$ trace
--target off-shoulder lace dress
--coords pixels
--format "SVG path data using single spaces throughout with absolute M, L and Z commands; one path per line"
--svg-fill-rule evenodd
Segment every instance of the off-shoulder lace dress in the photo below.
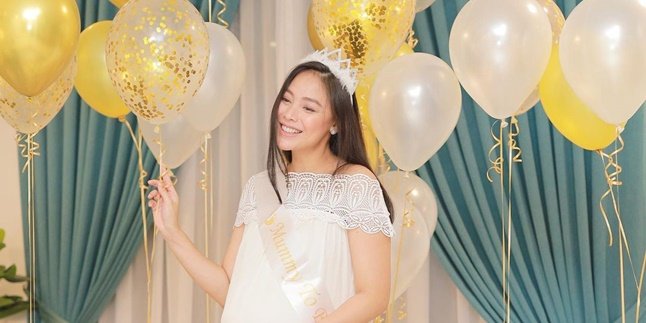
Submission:
M 276 204 L 276 209 L 285 212 L 296 220 L 299 235 L 302 239 L 303 247 L 313 250 L 313 254 L 322 254 L 324 260 L 319 273 L 334 308 L 338 307 L 354 294 L 353 275 L 347 231 L 357 229 L 372 234 L 383 234 L 392 238 L 393 229 L 378 181 L 362 174 L 341 174 L 287 173 L 287 193 L 282 193 L 283 205 Z M 232 275 L 222 319 L 223 323 L 242 322 L 246 323 L 261 322 L 300 322 L 294 310 L 280 286 L 264 253 L 264 248 L 259 229 L 259 223 L 268 217 L 273 210 L 262 205 L 268 194 L 276 198 L 266 171 L 253 176 L 246 184 L 240 200 L 238 214 L 235 222 L 236 226 L 245 225 L 243 237 L 238 252 Z

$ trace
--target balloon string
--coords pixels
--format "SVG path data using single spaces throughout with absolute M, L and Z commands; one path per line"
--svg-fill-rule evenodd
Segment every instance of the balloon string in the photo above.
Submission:
M 205 134 L 203 143 L 200 148 L 200 149 L 203 154 L 203 159 L 200 161 L 202 178 L 199 183 L 200 188 L 204 191 L 204 219 L 203 217 L 204 224 L 204 250 L 206 258 L 209 258 L 209 247 L 208 249 L 209 241 L 209 209 L 208 205 L 209 201 L 209 177 L 208 166 L 209 162 L 208 153 L 208 141 L 210 138 L 210 134 Z M 210 302 L 209 295 L 205 292 L 206 316 L 206 321 L 210 323 Z
M 222 9 L 218 12 L 216 18 L 217 16 L 218 23 L 226 28 L 230 27 L 229 26 L 228 22 L 226 22 L 223 18 L 223 14 L 226 12 L 227 8 L 226 2 L 222 0 L 217 0 L 218 1 L 216 2 L 222 6 Z
M 27 171 L 27 177 L 28 209 L 28 214 L 27 218 L 28 222 L 29 262 L 29 285 L 28 289 L 29 305 L 29 322 L 34 322 L 34 316 L 36 293 L 36 255 L 35 216 L 35 176 L 34 157 L 40 155 L 39 151 L 40 145 L 34 140 L 35 134 L 17 134 L 16 139 L 18 146 L 21 151 L 20 156 L 25 159 L 25 164 L 23 165 L 22 172 Z
M 598 152 L 601 157 L 604 164 L 604 174 L 608 185 L 608 189 L 602 196 L 599 203 L 601 211 L 609 231 L 611 235 L 607 213 L 603 205 L 603 200 L 610 196 L 613 206 L 613 210 L 618 223 L 619 240 L 620 242 L 619 248 L 621 296 L 622 319 L 622 323 L 625 322 L 625 290 L 624 267 L 624 259 L 623 252 L 625 248 L 632 272 L 637 292 L 637 301 L 639 306 L 645 268 L 643 264 L 638 279 L 636 272 L 629 243 L 621 217 L 619 200 L 615 193 L 623 183 L 619 178 L 622 168 L 618 162 L 618 155 L 624 148 L 624 142 L 620 134 L 622 129 L 618 127 L 617 132 L 618 134 L 614 150 L 608 154 L 600 150 Z M 639 308 L 636 308 L 636 323 L 639 318 Z M 609 244 L 612 245 L 612 238 Z M 646 253 L 644 261 L 646 263 Z
M 212 21 L 212 10 L 213 12 L 212 5 L 212 0 L 208 0 L 208 22 L 211 23 Z
M 640 313 L 641 297 L 641 293 L 643 285 L 644 274 L 646 270 L 646 251 L 645 251 L 642 263 L 642 265 L 639 282 L 637 288 L 637 297 L 636 310 L 635 323 L 639 323 Z
M 415 31 L 411 28 L 407 37 L 406 42 L 408 46 L 412 49 L 413 49 L 417 46 L 418 42 L 418 40 L 415 36 Z
M 499 134 L 497 137 L 493 131 L 493 129 L 498 121 L 500 120 L 496 120 L 493 124 L 490 133 L 494 140 L 494 144 L 488 152 L 488 156 L 489 160 L 492 166 L 486 171 L 486 176 L 490 183 L 493 183 L 493 179 L 491 175 L 492 171 L 502 176 L 503 166 L 502 143 L 502 131 L 506 124 L 504 120 L 500 121 L 500 129 Z M 492 159 L 492 155 L 500 148 L 500 154 L 496 159 Z
M 511 322 L 510 311 L 511 313 L 511 291 L 510 287 L 511 267 L 511 242 L 512 220 L 512 179 L 513 163 L 521 163 L 522 161 L 521 157 L 522 151 L 518 145 L 516 138 L 519 135 L 520 131 L 518 124 L 518 120 L 512 116 L 511 119 L 511 123 L 508 134 L 508 191 L 507 196 L 508 200 L 507 231 L 507 240 L 506 245 L 507 249 L 506 260 L 506 268 L 507 272 L 504 274 L 507 276 L 506 281 L 506 322 Z
M 404 230 L 416 225 L 411 213 L 413 209 L 414 205 L 412 194 L 413 194 L 413 189 L 405 193 L 404 205 L 402 219 L 402 223 L 399 235 L 399 243 L 397 249 L 395 272 L 392 289 L 391 290 L 390 300 L 386 314 L 386 322 L 392 322 L 392 306 L 396 301 L 395 297 L 398 284 L 401 260 L 401 256 L 404 240 Z M 397 185 L 397 191 L 401 191 L 403 183 L 398 180 Z M 408 177 L 410 173 L 406 172 L 404 176 Z
M 147 222 L 145 197 L 145 193 L 149 186 L 145 185 L 148 174 L 143 165 L 143 154 L 142 150 L 143 144 L 143 137 L 140 129 L 138 129 L 138 134 L 136 135 L 130 123 L 125 116 L 121 116 L 117 119 L 125 125 L 130 135 L 137 153 L 139 174 L 138 179 L 138 184 L 140 195 L 140 203 L 142 226 L 143 244 L 146 261 L 145 262 L 146 266 L 147 290 L 147 322 L 150 323 L 152 320 L 152 267 L 148 246 L 149 246 Z

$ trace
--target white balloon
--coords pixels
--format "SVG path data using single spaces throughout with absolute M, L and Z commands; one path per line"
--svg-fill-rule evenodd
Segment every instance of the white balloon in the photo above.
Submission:
M 417 12 L 419 12 L 424 10 L 430 6 L 436 1 L 434 0 L 416 0 L 416 5 L 415 3 L 416 11 Z
M 449 40 L 449 48 L 452 65 L 461 84 L 474 100 L 492 117 L 500 119 L 515 115 L 537 86 L 549 60 L 552 42 L 552 33 L 549 20 L 539 4 L 533 0 L 470 0 L 459 12 L 452 27 Z
M 434 195 L 426 183 L 414 174 L 397 171 L 391 171 L 380 176 L 380 180 L 393 203 L 395 220 L 394 224 L 395 232 L 391 245 L 391 286 L 394 298 L 390 300 L 393 301 L 403 294 L 408 288 L 421 269 L 428 255 L 430 247 L 430 240 L 437 224 L 437 207 Z M 404 218 L 405 210 L 408 215 Z M 397 282 L 395 287 L 395 278 Z
M 185 117 L 195 129 L 206 132 L 212 131 L 221 123 L 234 107 L 241 93 L 245 75 L 245 59 L 242 47 L 237 38 L 227 29 L 219 24 L 211 23 L 205 23 L 209 37 L 210 53 L 208 67 L 205 78 L 201 87 L 188 105 L 184 113 Z
M 163 156 L 162 161 L 164 166 L 171 169 L 179 167 L 182 164 L 199 148 L 204 138 L 204 132 L 197 131 L 190 125 L 182 115 L 178 115 L 173 119 L 165 124 L 159 125 L 159 133 L 154 132 L 157 125 L 150 123 L 141 117 L 137 117 L 139 127 L 141 129 L 144 140 L 155 157 L 159 162 L 160 148 L 159 142 L 161 134 L 161 143 L 163 147 Z
M 619 125 L 625 122 L 636 113 L 646 99 L 646 0 L 587 0 L 580 3 L 572 12 L 566 21 L 560 39 L 560 60 L 565 78 L 579 98 L 596 114 L 607 123 Z
M 371 90 L 369 114 L 375 134 L 394 163 L 401 169 L 411 171 L 421 167 L 446 141 L 458 122 L 461 106 L 461 93 L 458 81 L 450 67 L 438 57 L 423 53 L 415 53 L 399 57 L 390 62 L 379 72 Z

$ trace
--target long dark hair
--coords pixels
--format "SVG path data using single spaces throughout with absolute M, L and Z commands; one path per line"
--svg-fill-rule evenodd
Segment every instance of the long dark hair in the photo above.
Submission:
M 347 163 L 337 167 L 332 175 L 337 174 L 345 165 L 354 164 L 364 166 L 374 173 L 369 164 L 367 156 L 359 118 L 359 112 L 356 97 L 348 94 L 337 77 L 335 77 L 327 66 L 319 62 L 304 62 L 295 67 L 286 78 L 273 104 L 270 121 L 270 134 L 267 163 L 267 169 L 270 181 L 279 200 L 282 204 L 282 198 L 278 191 L 276 183 L 276 166 L 278 166 L 283 174 L 287 176 L 287 164 L 291 163 L 292 159 L 291 151 L 281 151 L 276 142 L 278 108 L 285 93 L 296 76 L 305 71 L 314 71 L 318 73 L 328 92 L 333 115 L 336 120 L 337 134 L 330 137 L 329 146 L 333 154 Z M 392 203 L 385 189 L 380 183 L 386 206 L 390 214 L 390 218 L 392 223 L 394 214 Z

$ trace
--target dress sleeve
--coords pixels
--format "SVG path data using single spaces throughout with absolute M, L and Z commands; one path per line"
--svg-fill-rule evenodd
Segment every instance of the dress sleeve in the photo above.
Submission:
M 234 225 L 235 227 L 239 227 L 243 224 L 247 224 L 250 222 L 257 220 L 256 205 L 256 198 L 254 181 L 254 177 L 251 177 L 247 182 L 241 195 L 238 209 L 237 214 Z
M 348 185 L 347 199 L 348 211 L 342 219 L 346 228 L 351 229 L 359 228 L 366 233 L 382 233 L 388 237 L 392 237 L 394 233 L 393 226 L 390 221 L 388 210 L 385 203 L 382 190 L 378 181 L 374 179 L 364 178 L 358 180 L 354 180 Z

